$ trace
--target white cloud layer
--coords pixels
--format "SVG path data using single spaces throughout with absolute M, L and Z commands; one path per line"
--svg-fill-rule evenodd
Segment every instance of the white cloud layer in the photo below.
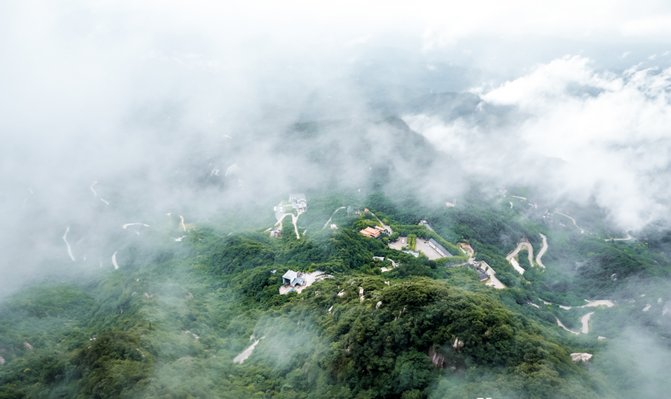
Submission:
M 410 115 L 405 118 L 408 123 L 449 154 L 462 158 L 465 164 L 469 158 L 474 173 L 497 176 L 502 182 L 532 184 L 581 202 L 592 199 L 608 210 L 614 222 L 624 229 L 639 229 L 654 221 L 669 220 L 671 197 L 671 70 L 632 68 L 620 74 L 595 71 L 587 58 L 575 56 L 561 58 L 537 67 L 528 74 L 483 92 L 482 99 L 485 104 L 512 107 L 523 116 L 509 125 L 487 128 L 461 118 L 446 122 L 427 115 Z

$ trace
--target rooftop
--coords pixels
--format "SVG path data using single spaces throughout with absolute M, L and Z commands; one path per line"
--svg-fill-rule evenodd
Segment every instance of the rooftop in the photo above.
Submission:
M 432 237 L 430 240 L 429 238 L 429 243 L 433 245 L 435 249 L 439 252 L 441 252 L 444 257 L 449 257 L 453 256 L 450 252 L 434 239 Z
M 360 234 L 361 234 L 367 237 L 376 238 L 381 234 L 380 230 L 371 227 L 367 227 L 364 229 L 360 230 Z
M 287 279 L 291 281 L 296 278 L 298 277 L 298 273 L 292 270 L 288 270 L 282 277 L 283 279 Z

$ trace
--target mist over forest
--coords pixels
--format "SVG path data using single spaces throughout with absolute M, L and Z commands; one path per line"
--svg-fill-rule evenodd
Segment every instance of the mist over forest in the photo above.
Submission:
M 27 1 L 0 3 L 0 219 L 0 398 L 143 397 L 404 398 L 659 398 L 671 388 L 665 369 L 671 364 L 671 218 L 671 7 L 662 1 L 568 2 L 553 6 L 518 0 L 504 4 L 484 0 L 463 4 L 422 1 L 405 4 L 290 2 L 237 5 L 210 1 Z M 303 279 L 295 286 L 281 277 L 295 270 Z

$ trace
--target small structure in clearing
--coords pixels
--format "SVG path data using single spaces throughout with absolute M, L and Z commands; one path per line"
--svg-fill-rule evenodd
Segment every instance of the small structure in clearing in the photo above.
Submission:
M 283 285 L 287 285 L 293 287 L 297 286 L 298 285 L 304 285 L 304 280 L 301 273 L 296 272 L 292 270 L 288 270 L 282 277 L 283 283 Z
M 279 293 L 283 295 L 292 292 L 296 292 L 300 294 L 302 290 L 310 286 L 314 283 L 323 279 L 333 277 L 320 271 L 316 271 L 311 273 L 305 273 L 288 270 L 282 277 L 282 285 L 279 289 Z

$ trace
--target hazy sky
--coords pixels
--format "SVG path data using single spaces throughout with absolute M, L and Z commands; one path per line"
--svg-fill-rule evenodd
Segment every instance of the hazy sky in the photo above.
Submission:
M 70 238 L 84 248 L 94 231 L 140 220 L 148 213 L 189 212 L 192 217 L 205 218 L 225 204 L 220 186 L 195 184 L 216 169 L 238 172 L 220 178 L 229 185 L 247 181 L 230 195 L 279 195 L 293 188 L 285 172 L 304 161 L 303 154 L 276 156 L 276 134 L 297 120 L 310 119 L 367 118 L 371 102 L 395 101 L 404 120 L 474 177 L 494 178 L 499 184 L 537 185 L 556 197 L 584 201 L 592 199 L 608 210 L 611 220 L 623 230 L 637 229 L 668 217 L 671 204 L 669 162 L 671 158 L 669 88 L 671 51 L 671 3 L 663 1 L 499 1 L 327 2 L 297 1 L 269 2 L 171 1 L 9 1 L 0 2 L 0 190 L 0 211 L 5 227 L 0 234 L 6 256 L 0 270 L 35 272 L 27 265 L 40 263 L 51 256 L 69 261 L 61 235 L 71 225 Z M 442 115 L 411 107 L 410 97 L 456 89 L 479 97 L 478 104 L 463 114 Z M 113 248 L 103 248 L 94 256 L 108 267 Z M 369 131 L 386 148 L 384 133 Z M 313 187 L 320 184 L 319 171 L 312 171 Z

